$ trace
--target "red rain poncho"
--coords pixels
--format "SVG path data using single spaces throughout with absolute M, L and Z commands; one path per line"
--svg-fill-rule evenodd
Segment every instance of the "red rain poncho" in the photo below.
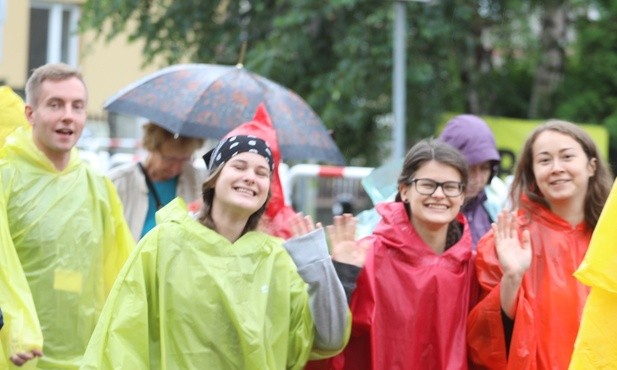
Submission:
M 271 235 L 280 237 L 287 240 L 293 236 L 289 223 L 290 219 L 294 217 L 296 212 L 292 208 L 286 204 L 283 190 L 278 172 L 279 164 L 281 160 L 280 151 L 276 134 L 264 104 L 260 104 L 257 109 L 252 121 L 247 122 L 239 126 L 224 136 L 229 137 L 236 135 L 253 135 L 262 139 L 267 142 L 272 150 L 274 165 L 273 175 L 270 189 L 271 193 L 271 197 L 261 222 L 260 228 L 265 232 Z
M 352 295 L 351 306 L 353 320 L 351 338 L 344 352 L 333 359 L 330 364 L 332 369 L 365 369 L 380 370 L 403 369 L 467 369 L 465 334 L 467 315 L 477 293 L 470 233 L 464 217 L 459 215 L 458 221 L 464 224 L 463 238 L 439 256 L 423 242 L 409 221 L 402 202 L 380 203 L 377 208 L 383 219 L 376 227 L 372 235 L 363 240 L 371 243 L 365 265 L 358 278 L 356 288 Z
M 584 222 L 574 227 L 547 209 L 524 198 L 522 210 L 518 212 L 519 234 L 524 228 L 530 231 L 533 254 L 530 268 L 525 274 L 519 291 L 509 355 L 507 359 L 500 301 L 500 283 L 502 272 L 495 249 L 494 237 L 491 231 L 480 241 L 477 250 L 476 270 L 484 298 L 475 306 L 469 317 L 468 342 L 471 361 L 487 369 L 525 370 L 540 369 L 567 369 L 579 326 L 582 311 L 589 289 L 574 278 L 573 273 L 582 261 L 590 241 L 592 231 Z

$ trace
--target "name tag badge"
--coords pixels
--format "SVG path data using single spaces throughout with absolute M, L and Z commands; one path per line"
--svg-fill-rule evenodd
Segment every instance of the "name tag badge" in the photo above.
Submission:
M 77 293 L 81 293 L 82 287 L 82 282 L 83 278 L 81 273 L 79 272 L 63 270 L 55 270 L 54 281 L 53 289 L 57 290 Z

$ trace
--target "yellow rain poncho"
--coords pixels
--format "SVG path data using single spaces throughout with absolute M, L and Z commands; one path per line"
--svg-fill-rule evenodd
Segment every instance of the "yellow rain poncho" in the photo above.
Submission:
M 24 109 L 24 103 L 20 96 L 19 96 L 8 86 L 0 86 L 0 147 L 2 147 L 7 136 L 19 127 L 29 128 L 30 126 L 25 116 Z
M 116 281 L 86 353 L 84 369 L 169 369 L 232 369 L 253 370 L 302 369 L 312 350 L 314 330 L 306 284 L 298 274 L 293 261 L 281 244 L 282 240 L 260 232 L 249 232 L 233 243 L 190 217 L 183 201 L 177 198 L 157 213 L 157 226 L 142 239 Z
M 608 198 L 592 237 L 589 248 L 582 263 L 575 273 L 576 278 L 592 288 L 587 299 L 583 312 L 582 319 L 569 369 L 617 369 L 617 227 L 617 181 Z
M 22 368 L 57 369 L 77 369 L 106 298 L 116 276 L 133 247 L 134 242 L 123 217 L 121 203 L 110 181 L 83 164 L 76 150 L 72 151 L 70 162 L 65 170 L 58 172 L 50 161 L 34 144 L 29 131 L 19 129 L 9 136 L 0 153 L 0 302 L 5 318 L 5 326 L 0 332 L 2 347 L 0 354 L 0 369 L 14 368 L 7 363 L 10 354 L 43 348 L 45 356 L 36 361 L 30 361 Z

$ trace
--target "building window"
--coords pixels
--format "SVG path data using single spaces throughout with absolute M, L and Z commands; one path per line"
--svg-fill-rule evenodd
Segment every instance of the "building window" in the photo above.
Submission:
M 79 15 L 79 7 L 75 5 L 43 2 L 32 2 L 30 9 L 29 40 L 28 69 L 27 74 L 29 75 L 32 70 L 44 64 L 54 62 L 63 62 L 76 67 L 78 60 L 78 50 L 79 44 L 77 30 Z

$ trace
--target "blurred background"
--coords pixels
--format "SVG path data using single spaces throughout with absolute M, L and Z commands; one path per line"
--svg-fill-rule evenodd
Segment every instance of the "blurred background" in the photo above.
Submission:
M 513 165 L 521 141 L 532 126 L 548 118 L 559 118 L 586 125 L 613 166 L 617 163 L 617 43 L 617 0 L 434 0 L 430 1 L 318 0 L 277 1 L 271 0 L 166 1 L 158 0 L 0 0 L 0 84 L 9 86 L 23 96 L 24 83 L 32 69 L 44 63 L 62 61 L 81 68 L 90 89 L 89 122 L 80 145 L 86 158 L 104 171 L 120 162 L 139 159 L 142 118 L 108 113 L 103 108 L 104 102 L 120 89 L 147 74 L 176 63 L 242 64 L 248 69 L 295 91 L 310 105 L 327 127 L 350 167 L 357 167 L 361 173 L 399 158 L 418 139 L 436 135 L 451 114 L 470 113 L 483 116 L 495 131 L 500 149 L 508 153 L 503 174 Z M 295 207 L 306 207 L 314 212 L 333 212 L 349 205 L 357 211 L 371 204 L 357 177 L 348 175 L 322 176 L 317 166 L 317 175 L 297 175 L 293 185 L 305 190 L 289 190 Z M 328 163 L 286 163 L 289 170 L 298 165 L 324 166 Z

